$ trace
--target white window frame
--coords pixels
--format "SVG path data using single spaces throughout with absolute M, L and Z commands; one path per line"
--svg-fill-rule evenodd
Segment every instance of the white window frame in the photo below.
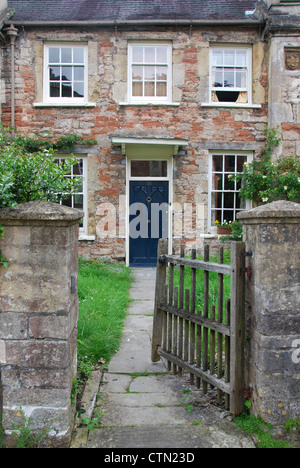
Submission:
M 87 198 L 88 194 L 87 187 L 87 182 L 88 170 L 87 166 L 88 162 L 88 158 L 86 156 L 78 155 L 74 155 L 74 157 L 83 162 L 83 172 L 82 176 L 83 188 L 82 192 L 76 192 L 72 195 L 80 194 L 78 195 L 83 195 L 83 209 L 84 213 L 83 222 L 83 226 L 79 228 L 79 234 L 84 235 L 88 233 L 88 202 Z M 69 155 L 56 154 L 54 158 L 60 162 L 71 156 Z M 73 167 L 71 175 L 73 176 Z M 61 205 L 63 204 L 61 199 L 60 204 Z
M 217 45 L 210 45 L 210 54 L 209 77 L 209 103 L 215 105 L 225 106 L 227 105 L 240 107 L 242 105 L 252 105 L 252 46 L 232 44 L 228 45 L 222 44 Z M 246 54 L 246 65 L 245 67 L 247 71 L 246 76 L 247 83 L 245 87 L 232 87 L 228 88 L 224 87 L 215 87 L 212 85 L 213 75 L 213 52 L 216 50 L 235 50 L 245 50 Z M 212 100 L 212 91 L 230 91 L 247 92 L 247 102 L 242 104 L 237 102 L 228 101 L 216 102 Z M 237 66 L 227 65 L 222 68 L 241 68 Z
M 253 160 L 253 153 L 248 151 L 236 151 L 238 150 L 226 151 L 218 150 L 214 151 L 210 151 L 209 160 L 208 185 L 208 230 L 211 232 L 215 232 L 217 228 L 215 224 L 212 224 L 212 212 L 215 208 L 212 205 L 212 192 L 216 193 L 220 192 L 225 193 L 229 191 L 223 190 L 225 189 L 219 191 L 214 189 L 212 180 L 213 176 L 213 160 L 213 156 L 223 156 L 223 169 L 222 173 L 224 177 L 228 174 L 236 174 L 240 172 L 229 172 L 224 171 L 225 167 L 224 161 L 225 157 L 231 155 L 236 157 L 235 166 L 235 171 L 237 170 L 237 156 L 242 156 L 247 158 L 247 163 L 251 163 Z M 251 201 L 245 200 L 245 208 L 236 208 L 236 206 L 229 208 L 222 207 L 218 210 L 222 212 L 222 221 L 224 221 L 223 216 L 223 212 L 227 210 L 234 210 L 236 215 L 237 212 L 248 210 L 251 209 Z M 235 189 L 229 192 L 239 193 Z M 215 172 L 219 174 L 219 171 Z
M 59 105 L 67 104 L 65 105 L 88 104 L 88 45 L 85 43 L 56 43 L 52 42 L 44 44 L 44 73 L 43 88 L 44 102 Z M 64 48 L 82 48 L 84 52 L 84 97 L 51 97 L 50 94 L 49 66 L 49 50 L 51 47 Z M 65 64 L 68 66 L 73 66 L 76 64 L 73 62 L 70 64 Z
M 144 104 L 146 103 L 163 104 L 172 102 L 172 44 L 168 42 L 169 43 L 136 42 L 132 42 L 128 44 L 128 101 L 131 103 L 140 103 Z M 167 96 L 132 96 L 132 71 L 133 61 L 132 52 L 134 47 L 165 47 L 167 50 L 167 62 L 160 65 L 167 65 Z M 142 62 L 138 65 L 145 65 L 147 62 Z M 152 65 L 158 65 L 156 63 Z

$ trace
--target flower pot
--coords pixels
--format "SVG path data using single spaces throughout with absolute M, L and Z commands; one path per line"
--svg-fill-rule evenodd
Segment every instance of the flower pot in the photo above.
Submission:
M 230 235 L 232 234 L 232 230 L 231 227 L 223 227 L 219 226 L 221 227 L 217 227 L 217 234 L 222 235 Z

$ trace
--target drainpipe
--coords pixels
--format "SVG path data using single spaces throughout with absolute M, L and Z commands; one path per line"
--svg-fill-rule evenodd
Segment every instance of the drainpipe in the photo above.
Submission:
M 11 55 L 11 129 L 12 127 L 11 135 L 13 139 L 15 135 L 15 40 L 18 34 L 18 30 L 15 28 L 13 24 L 11 24 L 9 28 L 6 28 L 6 32 L 9 37 L 10 37 Z

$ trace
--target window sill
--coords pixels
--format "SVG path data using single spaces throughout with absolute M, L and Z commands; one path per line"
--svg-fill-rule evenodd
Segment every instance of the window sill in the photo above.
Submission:
M 95 241 L 96 237 L 93 235 L 79 234 L 79 241 Z
M 200 238 L 207 239 L 214 239 L 218 237 L 218 236 L 217 232 L 213 233 L 208 233 L 200 234 Z
M 33 103 L 34 107 L 38 108 L 53 107 L 87 107 L 85 108 L 92 107 L 96 107 L 96 103 L 92 102 L 80 103 L 52 103 L 48 102 L 50 103 Z
M 202 107 L 218 107 L 239 108 L 259 109 L 262 108 L 262 105 L 258 104 L 238 103 L 222 102 L 215 102 L 211 103 L 203 103 L 199 105 Z
M 181 103 L 177 102 L 146 102 L 138 101 L 134 101 L 132 102 L 119 102 L 119 105 L 122 106 L 168 106 L 179 107 Z

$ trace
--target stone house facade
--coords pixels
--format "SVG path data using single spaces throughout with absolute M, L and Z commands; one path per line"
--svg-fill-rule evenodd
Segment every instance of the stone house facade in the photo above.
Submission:
M 84 210 L 85 216 L 80 229 L 80 253 L 92 258 L 109 257 L 124 261 L 129 265 L 147 266 L 156 264 L 156 246 L 159 237 L 169 237 L 169 250 L 177 249 L 179 242 L 184 241 L 188 247 L 209 242 L 214 245 L 218 242 L 215 221 L 234 220 L 237 213 L 251 206 L 239 199 L 237 185 L 229 180 L 232 175 L 243 170 L 244 164 L 259 156 L 264 146 L 266 126 L 281 128 L 282 142 L 277 155 L 300 154 L 300 1 L 255 0 L 182 1 L 108 0 L 53 0 L 47 4 L 34 0 L 4 0 L 7 17 L 3 22 L 1 58 L 2 68 L 2 125 L 9 126 L 13 122 L 15 131 L 32 136 L 49 132 L 55 137 L 73 133 L 98 142 L 95 146 L 78 146 L 73 153 L 80 159 L 71 176 L 82 178 L 82 188 L 65 203 Z M 67 154 L 57 154 L 57 158 L 65 158 Z

